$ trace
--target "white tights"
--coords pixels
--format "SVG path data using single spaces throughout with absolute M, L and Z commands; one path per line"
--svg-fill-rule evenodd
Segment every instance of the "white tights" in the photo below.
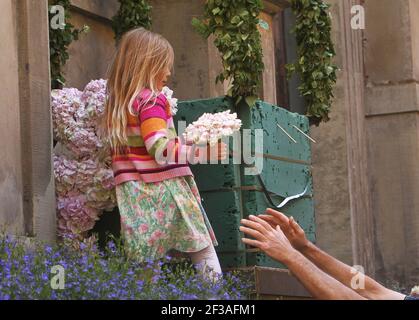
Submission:
M 203 250 L 196 252 L 189 252 L 188 254 L 191 259 L 193 263 L 201 273 L 205 274 L 208 267 L 211 275 L 213 277 L 221 276 L 222 272 L 220 264 L 213 244 L 211 244 Z

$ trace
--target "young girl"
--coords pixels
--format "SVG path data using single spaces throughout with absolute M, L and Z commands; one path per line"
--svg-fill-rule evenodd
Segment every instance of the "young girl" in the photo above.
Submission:
M 173 67 L 174 57 L 173 49 L 168 41 L 160 35 L 141 28 L 126 33 L 120 42 L 116 54 L 108 72 L 107 99 L 103 121 L 103 130 L 111 145 L 112 155 L 112 165 L 116 186 L 117 201 L 121 217 L 121 230 L 128 253 L 135 256 L 139 261 L 162 258 L 172 249 L 187 253 L 195 265 L 202 271 L 207 268 L 221 274 L 221 269 L 214 247 L 218 245 L 210 223 L 202 206 L 200 196 L 188 163 L 182 160 L 203 156 L 195 148 L 184 144 L 177 138 L 169 103 L 162 91 Z M 226 155 L 226 144 L 219 144 L 217 153 L 209 147 L 205 150 L 210 154 L 219 153 L 217 159 L 224 159 Z

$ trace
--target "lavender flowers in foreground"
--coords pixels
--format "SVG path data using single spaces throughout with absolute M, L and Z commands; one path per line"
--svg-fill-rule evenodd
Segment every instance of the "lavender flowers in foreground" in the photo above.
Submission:
M 63 245 L 49 246 L 38 242 L 29 246 L 18 240 L 13 239 L 8 236 L 0 236 L 0 300 L 19 299 L 73 300 L 112 299 L 130 300 L 135 299 L 145 300 L 150 299 L 179 299 L 183 300 L 196 299 L 246 299 L 250 287 L 247 282 L 241 280 L 237 274 L 225 273 L 223 277 L 213 282 L 205 280 L 193 267 L 188 260 L 173 259 L 168 256 L 162 260 L 139 263 L 131 259 L 127 259 L 120 244 L 109 242 L 105 251 L 100 251 L 95 244 L 80 244 L 79 250 Z M 57 274 L 51 272 L 58 267 L 64 271 L 64 289 L 53 289 Z

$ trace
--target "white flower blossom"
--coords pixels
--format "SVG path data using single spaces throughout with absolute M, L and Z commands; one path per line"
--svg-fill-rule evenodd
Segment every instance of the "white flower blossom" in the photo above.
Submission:
M 174 98 L 173 97 L 173 92 L 169 87 L 165 86 L 166 87 L 163 87 L 161 92 L 165 95 L 169 103 L 171 110 L 171 112 L 172 116 L 176 115 L 176 114 L 178 110 L 178 99 Z
M 186 129 L 183 135 L 186 141 L 201 145 L 206 144 L 215 145 L 221 138 L 233 135 L 235 132 L 240 130 L 242 123 L 240 119 L 237 119 L 237 113 L 231 113 L 229 109 L 226 111 L 213 114 L 205 113 L 196 121 L 189 125 Z

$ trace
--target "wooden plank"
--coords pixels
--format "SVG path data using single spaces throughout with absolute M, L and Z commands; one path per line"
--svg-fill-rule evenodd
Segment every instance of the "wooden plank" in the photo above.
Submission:
M 286 65 L 287 61 L 285 42 L 285 34 L 284 15 L 284 11 L 282 10 L 275 14 L 273 18 L 273 34 L 275 45 L 275 62 L 276 66 L 277 98 L 277 104 L 282 107 L 288 110 L 290 109 L 289 102 L 289 97 L 288 84 L 285 65 Z
M 280 268 L 276 268 L 253 266 L 250 267 L 226 268 L 225 271 L 231 271 L 239 273 L 241 278 L 247 280 L 252 286 L 250 299 L 277 300 L 297 300 L 314 299 L 311 295 L 296 277 L 288 270 Z
M 309 298 L 311 297 L 310 293 L 303 286 L 288 270 L 272 268 L 260 267 L 255 267 L 255 272 L 256 292 L 261 295 L 272 295 L 276 296 Z
M 262 89 L 263 93 L 261 97 L 263 100 L 276 105 L 277 103 L 277 92 L 276 75 L 275 70 L 277 69 L 275 63 L 275 44 L 273 36 L 273 19 L 272 15 L 268 13 L 262 12 L 259 17 L 259 18 L 264 20 L 268 25 L 268 29 L 265 29 L 259 26 L 258 27 L 259 32 L 261 36 L 261 43 L 263 51 L 263 57 L 264 69 L 262 75 Z
M 21 110 L 22 132 L 21 147 L 25 155 L 22 160 L 24 192 L 24 207 L 27 236 L 35 236 L 41 240 L 54 242 L 56 235 L 56 226 L 55 189 L 52 156 L 52 126 L 50 102 L 49 46 L 48 39 L 48 4 L 46 0 L 33 1 L 29 0 L 17 1 L 17 25 L 19 69 L 20 106 Z

